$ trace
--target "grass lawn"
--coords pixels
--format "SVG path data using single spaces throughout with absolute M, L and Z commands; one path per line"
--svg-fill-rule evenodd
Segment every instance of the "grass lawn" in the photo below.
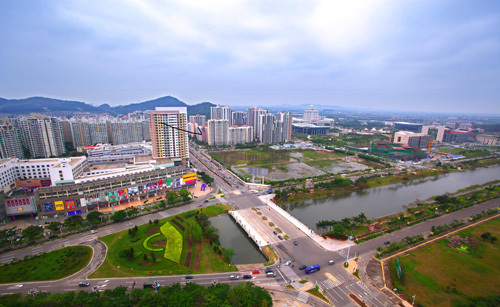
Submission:
M 467 237 L 474 236 L 480 240 L 476 247 L 467 248 L 468 253 L 461 252 L 448 246 L 448 239 L 444 239 L 419 249 L 405 256 L 399 258 L 403 273 L 403 278 L 399 282 L 395 269 L 395 260 L 391 262 L 391 270 L 396 289 L 400 289 L 409 297 L 416 295 L 416 302 L 423 306 L 452 306 L 452 300 L 463 300 L 468 296 L 478 296 L 485 297 L 491 295 L 498 295 L 500 287 L 500 266 L 498 265 L 500 257 L 500 242 L 493 243 L 479 239 L 482 233 L 489 232 L 496 237 L 500 237 L 500 219 L 496 219 L 459 233 L 460 237 Z
M 170 223 L 165 223 L 160 229 L 162 233 L 166 239 L 166 246 L 164 254 L 164 258 L 171 260 L 176 263 L 180 263 L 181 256 L 183 248 L 183 237 L 181 233 Z
M 92 249 L 87 246 L 72 246 L 57 250 L 47 253 L 43 253 L 30 258 L 31 259 L 22 260 L 18 262 L 0 266 L 0 283 L 24 282 L 29 281 L 57 280 L 71 275 L 83 269 L 90 261 L 92 257 Z
M 188 233 L 177 226 L 175 228 L 181 236 L 180 241 L 183 245 L 178 249 L 182 251 L 179 262 L 170 261 L 164 257 L 164 250 L 155 252 L 146 250 L 143 245 L 143 241 L 152 235 L 161 232 L 160 227 L 167 223 L 171 225 L 170 221 L 174 221 L 180 225 L 185 226 L 189 223 L 196 223 L 194 216 L 196 211 L 201 211 L 209 217 L 221 214 L 225 214 L 230 207 L 226 205 L 217 205 L 209 207 L 193 210 L 178 215 L 181 219 L 175 219 L 175 216 L 163 219 L 156 225 L 145 224 L 138 227 L 138 233 L 134 236 L 130 236 L 127 230 L 100 238 L 108 247 L 108 252 L 105 260 L 101 267 L 89 277 L 91 278 L 112 277 L 142 276 L 157 275 L 176 275 L 192 273 L 219 272 L 231 271 L 226 268 L 228 264 L 224 262 L 223 258 L 215 253 L 210 245 L 203 240 L 196 244 L 192 244 L 192 249 L 186 250 Z M 201 244 L 201 259 L 200 270 L 193 270 L 196 246 Z M 166 236 L 163 234 L 150 240 L 148 243 L 158 243 L 158 246 L 149 246 L 152 247 L 158 247 L 161 243 L 165 247 L 168 241 Z M 121 255 L 122 251 L 131 248 L 134 250 L 134 258 L 130 259 Z M 192 260 L 188 262 L 189 267 L 184 266 L 187 255 Z

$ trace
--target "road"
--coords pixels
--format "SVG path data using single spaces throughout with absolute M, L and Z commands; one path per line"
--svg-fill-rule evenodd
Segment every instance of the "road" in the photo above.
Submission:
M 253 275 L 252 281 L 261 286 L 284 286 L 290 282 L 307 279 L 326 290 L 325 295 L 335 306 L 356 306 L 348 296 L 352 292 L 371 306 L 391 306 L 392 304 L 382 292 L 368 284 L 360 281 L 341 266 L 347 255 L 347 248 L 336 251 L 327 250 L 308 237 L 284 217 L 261 202 L 255 194 L 250 192 L 226 171 L 216 166 L 196 153 L 195 158 L 200 157 L 201 161 L 192 158 L 193 167 L 212 175 L 214 179 L 214 192 L 220 189 L 226 197 L 203 202 L 213 195 L 198 199 L 194 203 L 181 207 L 168 209 L 160 212 L 139 217 L 133 220 L 109 225 L 99 229 L 97 234 L 86 232 L 0 255 L 0 262 L 6 263 L 15 258 L 19 259 L 68 246 L 82 244 L 91 246 L 94 250 L 94 255 L 88 267 L 72 276 L 58 281 L 11 284 L 0 285 L 0 294 L 19 293 L 27 294 L 29 290 L 35 288 L 40 291 L 61 292 L 84 290 L 91 291 L 95 285 L 100 289 L 111 289 L 118 286 L 139 287 L 146 281 L 156 281 L 162 284 L 183 283 L 187 281 L 183 276 L 168 276 L 97 279 L 89 280 L 92 286 L 84 289 L 77 286 L 82 281 L 101 264 L 106 254 L 106 246 L 98 240 L 98 237 L 128 229 L 136 225 L 146 224 L 150 220 L 161 219 L 203 206 L 207 206 L 220 202 L 224 202 L 230 204 L 251 222 L 262 236 L 273 248 L 280 257 L 280 263 L 275 265 L 276 278 L 269 278 L 262 274 Z M 455 219 L 466 219 L 470 216 L 488 208 L 499 208 L 500 200 L 493 200 L 385 235 L 357 245 L 353 244 L 350 249 L 351 259 L 355 254 L 364 260 L 373 256 L 377 247 L 382 246 L 385 241 L 397 242 L 407 236 L 413 236 L 421 233 L 428 234 L 432 226 L 448 224 Z M 191 281 L 206 285 L 211 284 L 214 279 L 226 283 L 238 283 L 246 280 L 229 280 L 230 273 L 194 275 Z M 279 240 L 266 225 L 270 220 L 290 236 L 290 240 Z M 304 271 L 298 269 L 300 265 L 320 264 L 321 271 L 307 275 Z M 270 219 L 266 222 L 250 208 L 256 207 Z M 296 298 L 306 304 L 308 300 L 307 294 L 300 294 Z M 294 260 L 289 267 L 283 264 L 288 260 Z M 333 260 L 336 264 L 328 265 L 328 260 Z M 250 272 L 236 272 L 241 276 Z

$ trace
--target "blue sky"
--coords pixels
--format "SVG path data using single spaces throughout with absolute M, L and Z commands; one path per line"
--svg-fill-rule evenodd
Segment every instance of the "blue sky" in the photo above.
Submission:
M 127 1 L 54 1 L 0 0 L 0 98 L 21 98 L 36 96 L 82 101 L 96 105 L 107 103 L 111 105 L 127 104 L 171 95 L 189 104 L 207 101 L 224 105 L 252 105 L 311 104 L 334 105 L 366 109 L 500 113 L 500 1 L 393 0 L 379 1 L 225 1 Z

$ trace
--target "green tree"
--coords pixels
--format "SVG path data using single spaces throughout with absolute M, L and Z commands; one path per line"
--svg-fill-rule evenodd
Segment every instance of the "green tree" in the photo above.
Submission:
M 33 240 L 43 232 L 43 228 L 41 227 L 31 225 L 22 230 L 22 235 L 26 237 L 29 240 Z
M 127 217 L 127 213 L 124 211 L 117 211 L 111 216 L 111 220 L 115 221 L 113 222 L 118 222 L 122 221 Z
M 131 209 L 133 210 L 128 210 L 127 213 L 128 216 L 131 217 L 132 217 L 138 214 L 140 212 L 136 209 Z
M 90 222 L 94 224 L 97 224 L 101 222 L 101 218 L 103 215 L 104 214 L 98 211 L 92 211 L 87 214 L 86 219 Z
M 71 215 L 73 216 L 69 216 L 64 222 L 65 225 L 67 226 L 74 227 L 83 223 L 83 219 L 81 215 Z
M 54 231 L 58 231 L 60 226 L 63 225 L 59 222 L 52 222 L 46 227 L 50 230 Z
M 232 257 L 235 255 L 235 250 L 231 248 L 222 248 L 222 253 L 224 256 L 227 262 L 231 262 Z

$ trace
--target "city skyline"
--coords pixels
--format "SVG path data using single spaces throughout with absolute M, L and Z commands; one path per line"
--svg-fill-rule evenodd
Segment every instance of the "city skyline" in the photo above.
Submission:
M 190 105 L 208 101 L 218 105 L 241 106 L 260 106 L 312 104 L 375 110 L 452 112 L 457 113 L 500 113 L 500 86 L 495 82 L 500 76 L 500 8 L 495 1 L 468 2 L 438 1 L 373 1 L 354 4 L 328 1 L 270 3 L 242 1 L 198 3 L 185 1 L 163 3 L 152 1 L 63 2 L 52 1 L 40 2 L 17 1 L 0 4 L 0 31 L 4 42 L 0 57 L 0 65 L 3 69 L 0 79 L 0 97 L 15 99 L 37 96 L 80 101 L 92 104 L 126 105 L 167 95 L 173 96 Z

